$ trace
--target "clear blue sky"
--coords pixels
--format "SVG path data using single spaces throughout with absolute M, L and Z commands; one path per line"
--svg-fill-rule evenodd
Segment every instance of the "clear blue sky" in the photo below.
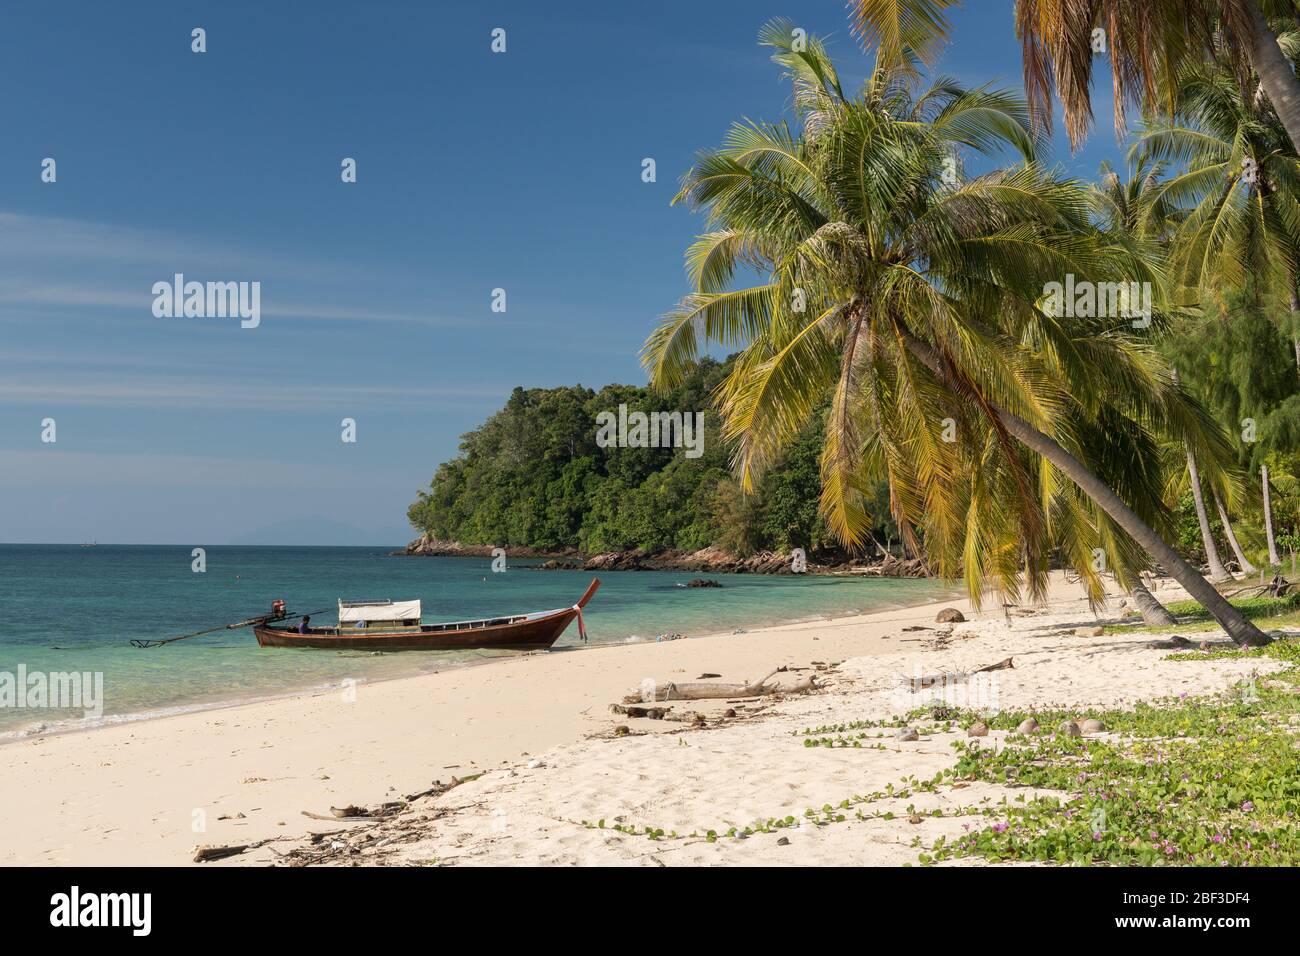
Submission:
M 465 433 L 503 403 L 512 387 L 645 381 L 635 354 L 655 319 L 683 293 L 682 253 L 700 222 L 668 201 L 696 149 L 714 145 L 737 117 L 780 118 L 790 94 L 754 37 L 764 21 L 780 15 L 830 39 L 844 76 L 858 83 L 869 62 L 850 37 L 841 0 L 666 0 L 651 4 L 592 2 L 131 2 L 9 5 L 0 34 L 0 130 L 0 542 L 399 543 L 410 537 L 404 510 Z M 996 81 L 1019 88 L 1020 64 L 1008 0 L 972 0 L 959 12 L 941 70 L 971 84 Z M 197 280 L 261 282 L 261 327 L 242 330 L 235 320 L 154 318 L 151 287 L 178 272 Z M 1116 152 L 1107 100 L 1097 98 L 1101 125 L 1078 157 L 1058 143 L 1056 160 L 1083 177 Z M 342 157 L 358 160 L 358 183 L 340 182 Z M 358 443 L 339 441 L 343 417 L 357 420 Z M 507 54 L 490 53 L 490 31 L 507 30 Z M 192 54 L 190 31 L 206 28 L 208 52 Z M 39 181 L 44 157 L 57 160 L 57 184 Z M 641 182 L 642 158 L 657 160 L 658 183 Z M 507 289 L 507 313 L 489 310 L 495 287 Z M 57 443 L 41 443 L 41 420 L 57 421 Z

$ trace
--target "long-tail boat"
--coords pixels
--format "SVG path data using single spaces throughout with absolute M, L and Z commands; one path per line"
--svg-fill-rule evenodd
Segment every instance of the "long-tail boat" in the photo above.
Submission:
M 593 580 L 579 601 L 570 607 L 510 616 L 425 625 L 420 623 L 420 601 L 339 601 L 338 625 L 331 627 L 306 627 L 262 621 L 254 625 L 254 633 L 260 646 L 269 647 L 380 650 L 447 650 L 485 648 L 514 649 L 538 649 L 551 647 L 576 617 L 579 623 L 580 635 L 587 640 L 581 611 L 600 587 L 600 579 Z

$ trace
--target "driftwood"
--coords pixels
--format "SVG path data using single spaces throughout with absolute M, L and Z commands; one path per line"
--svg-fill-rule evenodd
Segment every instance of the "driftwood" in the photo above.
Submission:
M 246 844 L 236 845 L 202 845 L 195 848 L 193 862 L 198 863 L 209 862 L 239 855 L 250 849 L 256 849 L 268 844 L 286 838 L 277 836 Z
M 612 713 L 620 714 L 635 718 L 645 718 L 657 720 L 663 720 L 670 712 L 671 708 L 642 706 L 633 704 L 626 705 L 612 704 L 611 709 Z
M 910 685 L 915 689 L 925 688 L 939 684 L 947 684 L 964 682 L 975 674 L 1004 669 L 1014 669 L 1013 658 L 1007 658 L 999 662 L 979 668 L 974 671 L 944 672 L 927 674 L 916 677 L 902 677 L 902 684 Z
M 815 689 L 819 686 L 815 675 L 808 676 L 787 687 L 767 684 L 771 678 L 786 669 L 778 667 L 756 682 L 739 684 L 733 683 L 670 682 L 655 685 L 652 697 L 648 698 L 641 692 L 624 697 L 624 704 L 638 704 L 650 698 L 657 701 L 680 700 L 727 699 L 738 699 L 758 697 L 778 693 L 804 693 Z
M 241 845 L 221 846 L 209 845 L 197 847 L 192 862 L 199 863 L 213 861 L 241 854 L 248 849 L 248 844 Z
M 412 805 L 417 801 L 435 799 L 448 791 L 481 775 L 476 774 L 458 778 L 454 776 L 449 784 L 435 781 L 432 786 L 401 801 L 390 801 L 371 809 L 359 806 L 332 807 L 329 815 L 302 810 L 303 816 L 336 824 L 358 824 L 346 828 L 310 832 L 303 838 L 280 836 L 236 846 L 202 846 L 195 849 L 195 862 L 221 859 L 264 846 L 277 858 L 277 865 L 295 867 L 344 862 L 353 857 L 363 857 L 369 860 L 388 852 L 396 844 L 415 842 L 427 836 L 430 822 L 444 816 L 448 810 L 430 807 L 418 812 Z M 268 843 L 296 839 L 299 844 L 282 853 Z
M 342 808 L 330 807 L 330 815 L 320 814 L 305 810 L 301 811 L 302 815 L 312 819 L 336 822 L 354 822 L 383 820 L 394 816 L 406 807 L 406 802 L 402 801 L 385 803 L 373 811 L 363 807 L 355 806 L 349 806 Z
M 1271 581 L 1264 583 L 1264 573 L 1261 570 L 1260 584 L 1242 587 L 1229 592 L 1225 591 L 1224 596 L 1229 598 L 1244 594 L 1253 597 L 1271 596 L 1280 598 L 1288 595 L 1295 586 L 1280 574 L 1276 574 Z

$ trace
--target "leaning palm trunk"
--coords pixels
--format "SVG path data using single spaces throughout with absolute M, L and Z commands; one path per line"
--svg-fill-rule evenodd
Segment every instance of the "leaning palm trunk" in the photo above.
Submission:
M 1248 0 L 1247 5 L 1254 25 L 1254 34 L 1247 46 L 1251 64 L 1260 77 L 1261 85 L 1294 146 L 1300 151 L 1300 83 L 1259 7 L 1258 0 Z
M 1067 562 L 1086 576 L 1091 596 L 1105 590 L 1086 550 L 1114 528 L 1125 532 L 1112 562 L 1129 581 L 1145 550 L 1205 606 L 1239 645 L 1266 645 L 1269 640 L 1141 518 L 1144 503 L 1158 499 L 1152 468 L 1131 468 L 1121 477 L 1138 510 L 1049 435 L 1077 427 L 1081 447 L 1119 468 L 1153 458 L 1159 433 L 1184 439 L 1207 461 L 1230 457 L 1231 445 L 1187 396 L 1164 380 L 1156 359 L 1110 333 L 1112 323 L 1080 315 L 1067 324 L 1050 320 L 1041 301 L 1065 270 L 1076 267 L 1099 278 L 1140 275 L 1164 296 L 1163 267 L 1153 249 L 1116 242 L 1092 223 L 1084 192 L 1036 164 L 1037 142 L 1024 104 L 1000 90 L 963 91 L 948 82 L 913 96 L 909 69 L 892 68 L 887 50 L 858 96 L 848 98 L 819 38 L 795 49 L 793 23 L 773 20 L 759 35 L 792 80 L 802 133 L 785 124 L 735 123 L 723 147 L 703 153 L 675 198 L 707 212 L 711 230 L 691 244 L 687 266 L 694 290 L 663 320 L 643 348 L 642 359 L 659 389 L 679 381 L 704 340 L 747 344 L 719 392 L 725 434 L 737 441 L 736 464 L 746 485 L 776 460 L 828 394 L 832 398 L 821 449 L 822 510 L 835 536 L 856 544 L 867 526 L 863 481 L 886 476 L 891 510 L 911 547 L 914 523 L 923 522 L 942 574 L 963 573 L 973 597 L 991 576 L 1005 592 L 1015 591 L 1023 555 L 1032 594 L 1042 593 L 1053 536 L 1071 541 Z M 1011 147 L 1027 162 L 952 186 L 939 165 L 963 146 L 987 156 Z M 1037 494 L 1034 475 L 1049 463 L 1075 485 Z M 909 333 L 910 321 L 931 331 L 936 342 L 960 342 L 955 354 L 943 354 Z M 759 286 L 732 288 L 740 266 L 771 274 Z M 964 440 L 939 439 L 930 427 L 951 414 Z M 979 330 L 979 315 L 1006 317 L 1014 329 Z M 786 303 L 809 288 L 818 306 L 813 314 Z M 1029 409 L 1042 430 L 1005 409 Z M 1096 528 L 1097 510 L 1106 511 L 1115 527 Z M 920 370 L 900 349 L 916 356 L 934 377 Z M 907 27 L 898 46 L 909 47 L 914 29 Z M 1114 366 L 1114 385 L 1099 381 Z
M 1224 629 L 1234 642 L 1242 646 L 1265 646 L 1272 640 L 1247 619 L 1208 581 L 1151 528 L 1112 490 L 1054 440 L 1011 413 L 1001 412 L 1002 419 L 1009 432 L 1027 447 L 1041 455 L 1064 473 L 1104 510 L 1131 537 L 1174 577 L 1193 599 L 1201 603 Z
M 1140 581 L 1130 590 L 1133 605 L 1140 613 L 1145 625 L 1155 627 L 1163 627 L 1176 625 L 1176 619 L 1150 592 Z
M 1266 538 L 1270 565 L 1277 566 L 1281 564 L 1276 547 L 1272 517 L 1268 469 L 1267 465 L 1262 465 L 1261 470 Z
M 1236 536 L 1227 512 L 1217 491 L 1212 490 L 1216 507 L 1228 541 L 1243 574 L 1253 574 L 1257 569 L 1245 555 Z
M 1060 470 L 1100 507 L 1137 543 L 1183 587 L 1192 598 L 1202 604 L 1235 643 L 1241 646 L 1266 646 L 1272 640 L 1252 623 L 1194 568 L 1184 559 L 1105 483 L 1056 441 L 1016 415 L 990 402 L 988 408 L 1014 438 Z M 929 346 L 907 333 L 905 338 L 908 348 L 943 381 L 947 377 L 938 358 Z
M 1232 580 L 1232 576 L 1223 565 L 1211 530 L 1195 457 L 1189 448 L 1187 454 L 1187 464 L 1193 498 L 1199 526 L 1212 581 L 1220 583 Z

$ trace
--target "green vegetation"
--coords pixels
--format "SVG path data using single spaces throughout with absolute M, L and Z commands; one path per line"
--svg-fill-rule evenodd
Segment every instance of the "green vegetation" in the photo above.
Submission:
M 1300 592 L 1295 592 L 1284 598 L 1260 597 L 1230 599 L 1231 603 L 1247 618 L 1270 630 L 1294 627 L 1300 627 Z M 1123 624 L 1105 626 L 1106 634 L 1158 633 L 1184 634 L 1217 631 L 1217 624 L 1203 607 L 1194 601 L 1176 601 L 1165 606 L 1180 621 L 1176 627 L 1161 626 L 1151 627 Z
M 944 44 L 947 0 L 885 0 L 852 5 L 851 17 L 877 58 L 860 89 L 847 89 L 821 40 L 776 19 L 759 33 L 793 86 L 793 114 L 778 122 L 740 121 L 687 172 L 676 200 L 704 214 L 704 229 L 685 254 L 690 289 L 644 344 L 650 386 L 516 390 L 506 407 L 470 435 L 409 511 L 413 525 L 433 538 L 554 550 L 694 549 L 713 544 L 737 552 L 902 539 L 944 578 L 964 578 L 973 601 L 993 590 L 1014 601 L 1041 596 L 1050 566 L 1069 566 L 1099 601 L 1105 574 L 1131 589 L 1139 571 L 1161 565 L 1242 645 L 1266 639 L 1188 564 L 1204 555 L 1217 582 L 1228 578 L 1217 557 L 1234 551 L 1241 567 L 1279 565 L 1300 540 L 1300 172 L 1290 119 L 1275 100 L 1300 44 L 1291 19 L 1272 21 L 1283 46 L 1258 63 L 1236 32 L 1215 30 L 1220 6 L 1207 0 L 1196 35 L 1184 45 L 1178 0 L 1157 3 L 1158 17 L 1105 23 L 1128 40 L 1113 63 L 1126 83 L 1144 76 L 1142 124 L 1134 128 L 1125 170 L 1104 166 L 1095 184 L 1073 180 L 1041 161 L 1048 134 L 1044 79 L 1055 68 L 1074 139 L 1089 128 L 1088 54 L 1095 9 L 1045 10 L 1019 24 L 1036 82 L 1024 95 L 986 86 L 969 88 L 927 70 Z M 709 438 L 699 459 L 668 449 L 598 449 L 594 416 L 625 404 L 634 411 L 703 411 Z M 1089 288 L 1089 307 L 1060 309 L 1062 284 Z M 1148 45 L 1169 57 L 1155 76 L 1129 52 Z M 1142 323 L 1113 295 L 1140 288 Z M 699 357 L 709 343 L 740 352 L 723 364 Z M 967 176 L 970 158 L 992 171 Z
M 1053 553 L 1081 576 L 1095 601 L 1104 593 L 1097 551 L 1124 588 L 1136 584 L 1138 571 L 1156 561 L 1215 616 L 1238 644 L 1268 643 L 1163 537 L 1169 516 L 1160 499 L 1159 443 L 1172 441 L 1195 457 L 1213 487 L 1224 486 L 1236 452 L 1227 434 L 1182 386 L 1152 342 L 1179 304 L 1179 288 L 1167 281 L 1168 250 L 1155 238 L 1098 214 L 1095 192 L 1043 165 L 1024 99 L 1010 92 L 926 77 L 883 55 L 859 93 L 848 94 L 821 40 L 773 20 L 759 34 L 793 85 L 796 123 L 736 122 L 718 148 L 701 153 L 675 199 L 704 213 L 708 228 L 686 252 L 692 290 L 647 339 L 642 357 L 654 387 L 675 389 L 704 342 L 745 346 L 717 393 L 724 434 L 737 443 L 736 463 L 745 488 L 765 474 L 829 398 L 821 452 L 822 514 L 839 541 L 860 544 L 872 518 L 866 489 L 884 481 L 903 537 L 920 539 L 931 565 L 945 578 L 963 578 L 975 603 L 990 589 L 1014 600 L 1043 594 Z M 1090 290 L 1140 287 L 1145 325 L 1119 306 L 1058 307 L 1063 283 Z M 1005 168 L 977 177 L 960 176 L 955 157 L 966 154 L 1011 160 Z
M 957 762 L 926 780 L 909 776 L 892 785 L 805 810 L 802 816 L 767 817 L 745 827 L 698 829 L 682 834 L 651 825 L 617 825 L 612 830 L 653 840 L 740 839 L 802 825 L 826 827 L 852 820 L 896 820 L 895 810 L 871 810 L 869 805 L 951 790 L 979 781 L 1014 789 L 1017 796 L 924 812 L 929 817 L 984 817 L 985 825 L 970 825 L 957 840 L 939 839 L 927 847 L 914 840 L 922 865 L 974 855 L 995 862 L 1019 861 L 1079 865 L 1295 865 L 1300 862 L 1300 776 L 1295 775 L 1297 725 L 1300 721 L 1300 641 L 1286 640 L 1261 648 L 1169 655 L 1168 660 L 1194 663 L 1214 659 L 1270 659 L 1288 666 L 1263 678 L 1244 678 L 1218 698 L 1176 698 L 1137 705 L 1131 710 L 1093 708 L 1010 710 L 992 715 L 940 705 L 883 720 L 863 720 L 803 729 L 795 734 L 808 747 L 881 749 L 883 744 L 860 744 L 870 730 L 915 725 L 923 735 L 958 732 L 978 722 L 1009 734 L 996 746 L 962 738 L 953 742 Z M 1105 729 L 1101 736 L 1081 738 L 1051 732 L 1061 721 L 1098 718 Z M 1045 728 L 1029 736 L 1016 729 L 1030 716 Z M 905 812 L 912 823 L 921 822 L 922 813 L 909 804 Z M 605 820 L 581 825 L 604 829 Z
M 548 551 L 575 548 L 587 553 L 638 548 L 694 550 L 714 544 L 743 555 L 759 550 L 818 549 L 831 542 L 816 506 L 821 490 L 816 453 L 820 446 L 820 418 L 814 418 L 787 450 L 781 463 L 749 495 L 742 495 L 728 468 L 732 446 L 723 441 L 710 395 L 733 365 L 705 358 L 694 364 L 677 387 L 662 395 L 629 385 L 609 385 L 597 391 L 579 386 L 548 389 L 515 389 L 506 406 L 461 440 L 461 455 L 439 467 L 429 487 L 408 510 L 413 527 L 435 539 L 501 546 L 528 546 Z M 704 411 L 703 455 L 690 459 L 681 448 L 598 448 L 597 414 L 617 411 L 622 403 L 634 411 Z M 883 519 L 872 529 L 882 542 L 896 533 L 882 506 Z
M 950 843 L 940 839 L 920 860 L 930 862 L 962 856 L 980 856 L 993 861 L 1015 860 L 1082 864 L 1177 865 L 1295 865 L 1300 859 L 1300 778 L 1295 774 L 1296 723 L 1300 702 L 1293 685 L 1300 679 L 1300 643 L 1286 640 L 1258 650 L 1224 652 L 1220 657 L 1267 657 L 1288 662 L 1289 668 L 1267 679 L 1245 681 L 1220 699 L 1168 701 L 1159 706 L 1139 705 L 1132 711 L 1091 711 L 1112 733 L 1103 738 L 1085 739 L 1056 735 L 1011 735 L 999 750 L 959 741 L 953 778 L 1064 792 L 1067 797 L 1045 796 L 1004 803 L 1005 819 Z M 1029 714 L 1008 712 L 986 721 L 994 728 L 1012 729 Z M 1033 714 L 1046 726 L 1079 714 L 1053 711 Z M 1173 655 L 1174 660 L 1205 661 L 1205 654 Z

